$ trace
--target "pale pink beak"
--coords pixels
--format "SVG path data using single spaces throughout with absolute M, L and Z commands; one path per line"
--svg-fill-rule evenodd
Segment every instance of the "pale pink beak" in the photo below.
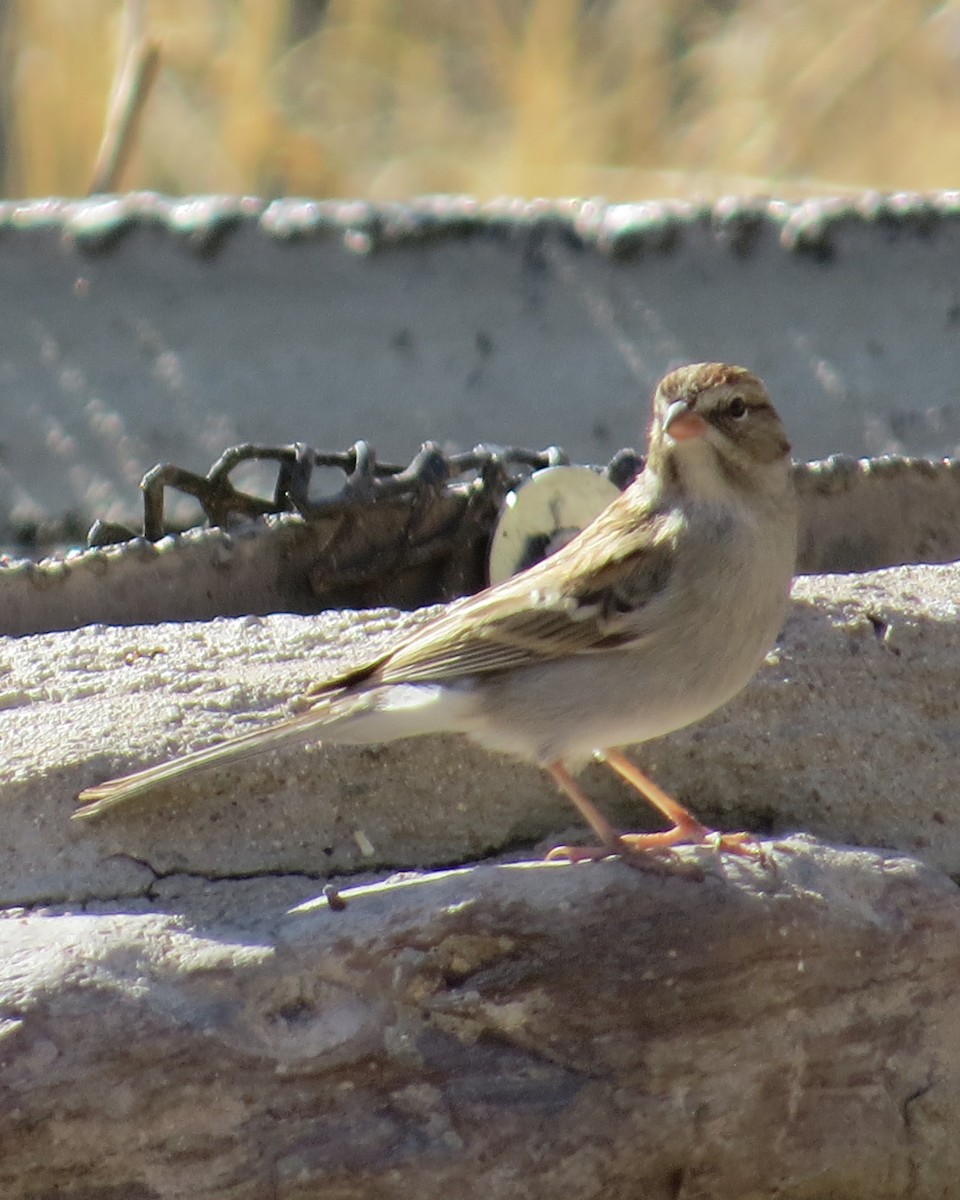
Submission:
M 687 406 L 687 401 L 677 400 L 670 405 L 667 411 L 663 426 L 665 432 L 669 433 L 670 437 L 676 441 L 689 440 L 703 436 L 707 430 L 707 422 L 698 414 Z

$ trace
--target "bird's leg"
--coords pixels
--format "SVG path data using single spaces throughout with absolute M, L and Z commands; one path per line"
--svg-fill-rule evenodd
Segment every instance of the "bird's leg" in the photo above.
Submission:
M 673 824 L 672 828 L 660 833 L 638 834 L 623 834 L 618 837 L 622 845 L 632 850 L 661 849 L 681 844 L 704 844 L 732 853 L 754 858 L 762 857 L 762 851 L 754 838 L 747 832 L 724 834 L 710 829 L 702 824 L 681 804 L 650 779 L 632 762 L 617 750 L 608 749 L 598 752 L 597 757 L 606 763 Z
M 682 875 L 700 880 L 703 876 L 700 868 L 692 864 L 682 864 L 670 860 L 669 847 L 632 848 L 616 831 L 591 802 L 561 762 L 548 765 L 546 769 L 562 791 L 567 795 L 599 838 L 601 846 L 557 846 L 546 854 L 546 861 L 562 860 L 573 863 L 599 860 L 616 855 L 626 864 L 638 870 L 671 875 Z
M 566 861 L 572 863 L 601 860 L 611 856 L 617 856 L 628 865 L 639 870 L 671 874 L 682 873 L 701 878 L 703 874 L 697 869 L 690 871 L 668 864 L 655 848 L 644 853 L 636 853 L 629 847 L 587 796 L 561 762 L 548 765 L 546 770 L 578 810 L 597 836 L 601 846 L 557 846 L 550 850 L 545 857 L 546 861 Z
M 556 762 L 546 767 L 547 772 L 578 810 L 600 840 L 601 845 L 597 847 L 578 847 L 560 846 L 553 849 L 546 856 L 548 860 L 563 859 L 571 861 L 595 860 L 622 853 L 624 848 L 618 834 L 579 786 L 562 762 Z

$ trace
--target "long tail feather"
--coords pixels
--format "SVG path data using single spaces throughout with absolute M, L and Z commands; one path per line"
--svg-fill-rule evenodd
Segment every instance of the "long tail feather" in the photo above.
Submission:
M 276 725 L 251 732 L 175 759 L 164 762 L 84 790 L 77 796 L 82 805 L 72 815 L 74 819 L 86 819 L 98 816 L 109 809 L 165 783 L 229 762 L 234 762 L 294 740 L 301 740 L 317 727 L 329 723 L 331 718 L 329 706 L 324 705 Z
M 93 818 L 112 808 L 164 784 L 226 763 L 240 760 L 291 741 L 302 740 L 319 729 L 325 741 L 342 744 L 368 744 L 431 733 L 465 729 L 475 715 L 475 699 L 470 689 L 446 689 L 439 685 L 391 685 L 361 690 L 335 691 L 315 701 L 310 708 L 290 719 L 84 790 L 77 797 L 82 806 L 72 814 L 75 819 Z

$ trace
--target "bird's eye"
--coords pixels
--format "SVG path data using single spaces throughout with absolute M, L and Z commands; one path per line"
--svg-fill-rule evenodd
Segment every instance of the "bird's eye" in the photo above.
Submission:
M 741 420 L 747 415 L 748 409 L 743 397 L 735 396 L 730 401 L 727 407 L 727 415 L 737 420 Z

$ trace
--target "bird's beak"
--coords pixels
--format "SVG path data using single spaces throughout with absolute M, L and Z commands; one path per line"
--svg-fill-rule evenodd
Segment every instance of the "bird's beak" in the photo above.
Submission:
M 675 441 L 689 440 L 703 436 L 707 430 L 707 422 L 697 413 L 688 407 L 688 402 L 679 398 L 668 407 L 663 424 L 663 429 Z

